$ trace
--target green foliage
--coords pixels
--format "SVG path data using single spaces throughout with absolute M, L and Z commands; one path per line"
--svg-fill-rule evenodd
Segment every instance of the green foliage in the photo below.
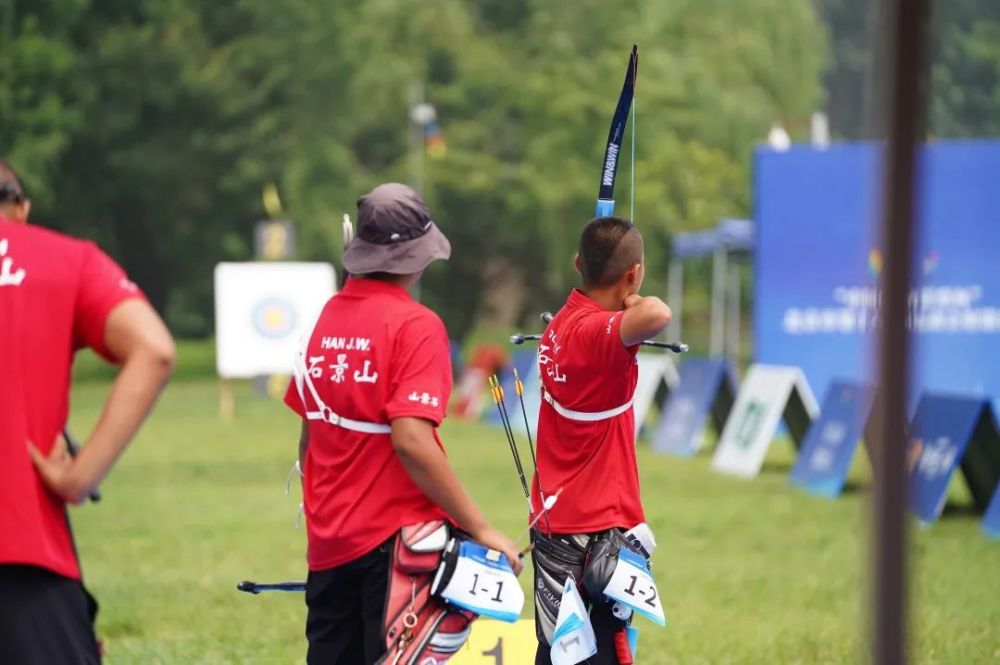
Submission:
M 176 361 L 172 381 L 175 382 L 197 380 L 206 381 L 217 378 L 216 359 L 216 350 L 213 338 L 199 340 L 177 340 L 176 345 Z M 108 363 L 90 350 L 83 350 L 76 355 L 73 366 L 73 381 L 78 384 L 110 381 L 116 376 L 119 368 Z
M 1000 135 L 1000 4 L 992 0 L 940 0 L 931 3 L 930 44 L 931 73 L 929 131 L 932 136 L 944 138 L 994 137 Z M 879 4 L 860 0 L 815 0 L 829 33 L 831 55 L 824 76 L 828 110 L 834 135 L 846 139 L 872 138 L 878 135 L 878 118 L 873 116 L 882 88 L 876 68 L 881 56 L 876 36 L 882 19 L 877 10 Z
M 71 42 L 72 26 L 80 19 L 86 0 L 52 0 L 37 7 L 37 13 L 27 13 L 15 0 L 1 0 L 0 5 L 0 156 L 17 166 L 26 189 L 35 202 L 44 206 L 55 200 L 54 178 L 59 160 L 75 133 L 81 130 L 83 115 L 73 102 L 72 85 L 73 75 L 79 65 L 79 57 Z
M 341 251 L 339 215 L 354 210 L 356 197 L 382 180 L 418 181 L 435 215 L 454 243 L 453 260 L 428 274 L 422 298 L 443 314 L 453 335 L 461 337 L 483 317 L 485 296 L 501 279 L 521 285 L 514 317 L 556 307 L 576 278 L 570 264 L 580 226 L 592 215 L 604 144 L 631 43 L 640 43 L 634 202 L 630 201 L 630 159 L 623 154 L 616 195 L 620 214 L 634 214 L 646 235 L 651 289 L 662 289 L 671 231 L 713 225 L 719 217 L 749 215 L 749 152 L 775 120 L 799 136 L 819 99 L 824 34 L 811 5 L 794 0 L 638 0 L 614 4 L 588 0 L 574 3 L 383 0 L 319 3 L 302 0 L 150 0 L 123 2 L 56 1 L 14 4 L 2 15 L 14 47 L 4 49 L 0 109 L 17 120 L 0 128 L 0 149 L 23 170 L 36 196 L 36 220 L 97 239 L 122 261 L 180 335 L 205 335 L 211 330 L 211 268 L 217 261 L 249 259 L 252 223 L 261 218 L 260 187 L 277 182 L 289 217 L 298 225 L 301 258 L 334 261 Z M 420 90 L 436 108 L 448 150 L 443 157 L 423 156 L 419 138 L 415 142 L 408 113 Z
M 935 38 L 934 65 L 932 72 L 932 100 L 930 121 L 932 132 L 938 136 L 959 138 L 989 136 L 1000 136 L 1000 4 L 986 0 L 950 0 L 937 3 L 937 13 L 935 19 Z

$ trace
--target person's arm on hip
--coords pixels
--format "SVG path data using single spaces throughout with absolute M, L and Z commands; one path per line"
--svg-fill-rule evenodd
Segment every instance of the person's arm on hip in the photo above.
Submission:
M 175 351 L 173 340 L 165 325 L 152 307 L 142 299 L 129 299 L 116 306 L 108 316 L 105 326 L 105 345 L 108 351 L 122 366 L 114 382 L 99 420 L 78 455 L 71 459 L 65 453 L 65 443 L 57 442 L 48 458 L 31 444 L 29 450 L 43 480 L 53 492 L 70 502 L 79 503 L 103 480 L 149 413 L 166 385 L 173 370 Z

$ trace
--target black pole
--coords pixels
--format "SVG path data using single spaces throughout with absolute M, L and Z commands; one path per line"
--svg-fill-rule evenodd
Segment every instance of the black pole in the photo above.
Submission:
M 927 0 L 884 0 L 882 35 L 887 93 L 884 105 L 888 141 L 884 157 L 881 247 L 885 258 L 881 286 L 880 330 L 878 344 L 878 378 L 881 394 L 876 414 L 874 505 L 873 612 L 872 659 L 878 665 L 905 665 L 907 658 L 907 520 L 905 512 L 907 484 L 905 419 L 907 411 L 910 342 L 908 320 L 915 221 L 919 145 L 924 136 L 927 84 L 925 56 L 928 11 Z

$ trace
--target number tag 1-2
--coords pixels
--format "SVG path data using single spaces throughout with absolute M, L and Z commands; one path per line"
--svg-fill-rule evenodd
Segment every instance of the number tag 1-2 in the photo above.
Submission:
M 440 593 L 441 597 L 458 606 L 486 617 L 508 622 L 517 622 L 525 601 L 524 594 L 512 569 L 505 556 L 480 544 L 464 540 L 460 545 L 456 567 L 447 585 Z
M 662 626 L 667 625 L 655 582 L 647 567 L 646 559 L 639 554 L 623 547 L 619 552 L 618 560 L 611 578 L 604 590 L 606 596 L 623 604 Z

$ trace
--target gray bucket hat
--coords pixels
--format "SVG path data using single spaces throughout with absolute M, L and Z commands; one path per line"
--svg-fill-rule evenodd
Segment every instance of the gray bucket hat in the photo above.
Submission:
M 378 186 L 358 200 L 358 231 L 344 252 L 343 261 L 345 269 L 353 274 L 380 272 L 395 274 L 410 274 L 420 272 L 436 259 L 448 260 L 451 250 L 449 241 L 432 220 L 426 204 L 414 190 L 404 184 L 388 183 Z

